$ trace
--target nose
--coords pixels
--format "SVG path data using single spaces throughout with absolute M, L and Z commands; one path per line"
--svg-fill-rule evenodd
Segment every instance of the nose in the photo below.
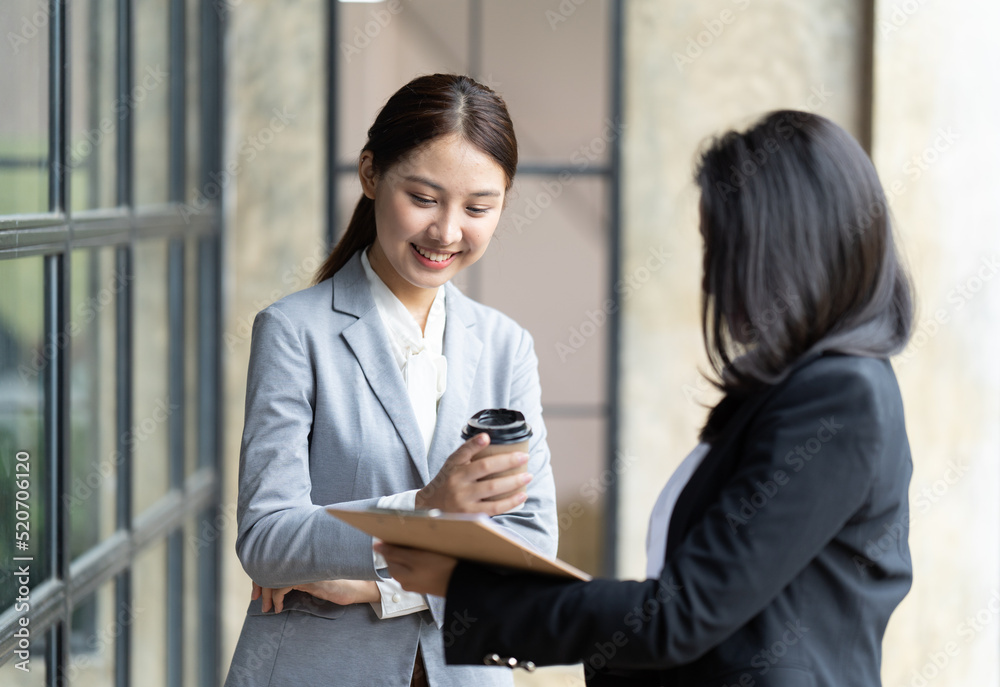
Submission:
M 442 207 L 441 211 L 437 217 L 434 223 L 428 232 L 428 236 L 439 243 L 442 246 L 449 246 L 458 242 L 462 239 L 461 217 L 461 208 L 446 207 Z

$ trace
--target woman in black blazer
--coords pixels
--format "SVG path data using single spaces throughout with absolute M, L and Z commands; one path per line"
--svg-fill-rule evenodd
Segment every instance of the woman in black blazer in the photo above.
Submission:
M 912 467 L 899 390 L 888 357 L 906 346 L 912 323 L 912 292 L 897 255 L 885 197 L 871 162 L 858 143 L 830 120 L 805 112 L 781 111 L 769 114 L 744 133 L 730 132 L 715 140 L 701 158 L 697 174 L 704 245 L 703 328 L 706 347 L 723 399 L 710 413 L 699 447 L 672 480 L 651 518 L 653 576 L 644 581 L 569 582 L 490 568 L 421 551 L 379 545 L 394 577 L 407 589 L 447 596 L 447 617 L 463 619 L 445 634 L 445 656 L 451 663 L 566 664 L 583 662 L 589 685 L 667 685 L 681 687 L 880 686 L 881 642 L 889 617 L 911 586 L 907 492 Z

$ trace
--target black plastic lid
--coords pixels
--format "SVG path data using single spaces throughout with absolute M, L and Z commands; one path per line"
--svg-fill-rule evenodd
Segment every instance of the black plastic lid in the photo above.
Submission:
M 462 438 L 467 440 L 481 433 L 485 433 L 490 436 L 491 444 L 508 444 L 517 443 L 532 436 L 532 431 L 521 412 L 514 410 L 500 408 L 482 410 L 473 415 L 462 432 Z

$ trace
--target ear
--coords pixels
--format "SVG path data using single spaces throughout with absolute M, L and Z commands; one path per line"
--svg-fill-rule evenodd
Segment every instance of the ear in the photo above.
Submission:
M 358 172 L 363 194 L 370 199 L 374 200 L 375 196 L 376 180 L 375 171 L 373 165 L 373 156 L 372 152 L 368 150 L 364 150 L 361 154 L 358 165 Z

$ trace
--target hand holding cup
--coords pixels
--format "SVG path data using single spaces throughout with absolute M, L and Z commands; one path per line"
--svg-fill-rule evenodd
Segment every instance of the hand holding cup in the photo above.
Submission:
M 527 499 L 526 486 L 533 478 L 527 471 L 529 456 L 527 452 L 531 430 L 520 412 L 503 409 L 490 409 L 476 413 L 462 432 L 465 443 L 451 455 L 431 482 L 417 493 L 415 506 L 419 509 L 435 508 L 447 512 L 480 512 L 492 515 L 503 513 L 523 503 Z

